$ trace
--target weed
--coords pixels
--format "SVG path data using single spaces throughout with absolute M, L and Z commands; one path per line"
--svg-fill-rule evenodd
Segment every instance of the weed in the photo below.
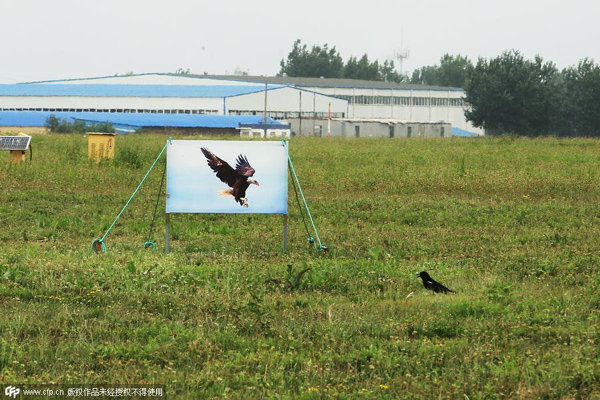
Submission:
M 286 276 L 282 278 L 271 278 L 266 281 L 268 284 L 272 284 L 280 289 L 288 292 L 292 292 L 300 289 L 302 283 L 303 277 L 312 269 L 309 267 L 297 272 L 292 264 L 288 264 Z

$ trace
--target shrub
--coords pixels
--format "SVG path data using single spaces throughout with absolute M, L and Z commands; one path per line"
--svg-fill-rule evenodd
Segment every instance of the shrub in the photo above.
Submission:
M 98 124 L 93 123 L 88 125 L 83 121 L 76 120 L 72 123 L 59 118 L 54 115 L 50 115 L 46 120 L 44 126 L 52 132 L 55 133 L 74 133 L 97 132 L 101 132 L 114 133 L 115 131 L 113 124 L 109 122 L 105 122 Z

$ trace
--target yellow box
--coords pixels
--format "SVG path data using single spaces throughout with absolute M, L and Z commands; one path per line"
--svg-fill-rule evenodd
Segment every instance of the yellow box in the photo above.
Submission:
M 10 159 L 12 163 L 21 163 L 25 161 L 26 157 L 26 151 L 22 150 L 11 150 L 10 153 Z
M 103 158 L 114 159 L 115 139 L 116 133 L 106 133 L 88 132 L 88 152 L 89 158 L 94 158 L 98 164 Z

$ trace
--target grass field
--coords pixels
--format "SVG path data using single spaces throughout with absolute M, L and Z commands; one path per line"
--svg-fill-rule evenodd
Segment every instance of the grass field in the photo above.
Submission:
M 107 255 L 89 254 L 91 241 L 105 232 L 165 142 L 164 136 L 118 137 L 115 161 L 97 165 L 86 160 L 86 138 L 79 136 L 35 135 L 33 164 L 10 166 L 5 152 L 0 157 L 0 383 L 165 384 L 169 398 L 431 399 L 546 398 L 600 398 L 600 141 L 543 139 L 359 140 L 291 139 L 290 151 L 324 242 L 331 250 L 324 256 L 310 249 L 291 195 L 289 253 L 281 254 L 281 216 L 173 215 L 173 253 L 163 254 L 164 214 L 160 214 L 156 235 L 158 251 L 143 250 L 161 172 L 156 171 L 107 239 Z M 415 274 L 424 269 L 459 293 L 446 296 L 426 292 Z M 292 283 L 277 285 L 268 280 L 288 278 Z

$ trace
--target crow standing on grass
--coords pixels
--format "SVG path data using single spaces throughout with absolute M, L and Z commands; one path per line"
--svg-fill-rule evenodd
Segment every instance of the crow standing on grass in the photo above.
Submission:
M 429 290 L 433 290 L 436 293 L 442 293 L 446 294 L 451 293 L 455 293 L 455 291 L 449 289 L 440 283 L 434 280 L 425 270 L 416 275 L 423 280 L 424 287 Z

